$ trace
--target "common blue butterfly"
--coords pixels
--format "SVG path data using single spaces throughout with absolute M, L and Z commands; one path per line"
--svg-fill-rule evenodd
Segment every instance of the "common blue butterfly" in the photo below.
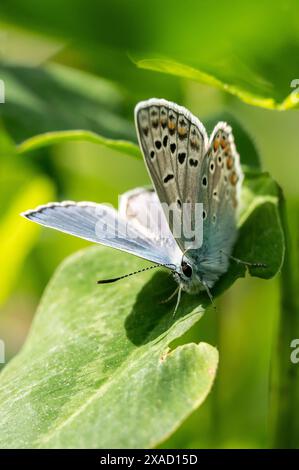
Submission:
M 122 195 L 118 211 L 106 205 L 87 202 L 73 202 L 51 203 L 23 213 L 24 217 L 38 223 L 91 241 L 122 250 L 166 267 L 172 271 L 177 282 L 179 294 L 182 290 L 192 294 L 204 289 L 208 292 L 222 274 L 226 272 L 237 235 L 236 215 L 238 208 L 243 175 L 235 145 L 231 127 L 223 122 L 218 122 L 209 139 L 203 124 L 185 108 L 163 99 L 153 99 L 138 103 L 135 109 L 135 122 L 140 147 L 155 190 L 139 188 Z M 186 225 L 188 221 L 192 233 L 202 231 L 200 243 L 189 245 L 184 230 L 179 236 L 175 235 L 175 224 Z M 181 215 L 184 205 L 190 208 L 186 218 Z M 166 212 L 169 207 L 176 209 L 170 218 Z M 198 204 L 201 210 L 199 219 L 194 216 Z M 119 278 L 98 282 L 111 282 L 125 276 Z

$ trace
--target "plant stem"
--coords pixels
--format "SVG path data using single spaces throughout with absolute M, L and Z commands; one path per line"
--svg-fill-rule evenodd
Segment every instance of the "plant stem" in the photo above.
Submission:
M 296 338 L 299 338 L 299 318 L 298 291 L 299 287 L 298 260 L 298 230 L 299 226 L 298 213 L 298 206 L 293 208 L 289 208 L 289 217 L 290 225 L 288 224 L 285 203 L 281 196 L 281 217 L 284 227 L 286 242 L 286 254 L 281 274 L 280 281 L 281 298 L 280 305 L 280 317 L 278 323 L 276 345 L 272 367 L 270 403 L 271 404 L 270 417 L 272 428 L 272 445 L 276 448 L 295 448 L 299 446 L 299 426 L 298 422 L 299 410 L 299 364 L 292 363 L 291 358 L 291 341 Z

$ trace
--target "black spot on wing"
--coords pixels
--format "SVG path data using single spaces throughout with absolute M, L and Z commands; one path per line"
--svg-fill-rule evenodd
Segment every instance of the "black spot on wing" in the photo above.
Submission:
M 189 165 L 195 167 L 199 166 L 198 165 L 198 160 L 190 158 L 189 161 Z
M 176 149 L 176 144 L 175 143 L 171 143 L 170 145 L 170 149 L 172 153 L 175 153 Z
M 180 152 L 178 155 L 178 160 L 180 164 L 183 164 L 186 158 L 186 153 L 184 152 Z
M 174 175 L 173 174 L 169 174 L 163 179 L 165 180 L 163 180 L 165 184 L 172 180 L 174 177 Z

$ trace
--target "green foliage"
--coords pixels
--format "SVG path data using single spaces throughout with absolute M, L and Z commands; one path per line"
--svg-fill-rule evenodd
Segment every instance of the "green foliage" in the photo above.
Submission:
M 202 121 L 210 132 L 220 118 L 232 124 L 245 175 L 239 224 L 240 231 L 233 255 L 244 260 L 267 263 L 264 269 L 250 269 L 250 275 L 269 279 L 282 269 L 282 275 L 267 283 L 252 278 L 232 284 L 246 273 L 243 266 L 232 262 L 229 271 L 212 290 L 220 310 L 201 317 L 209 304 L 207 297 L 185 297 L 175 320 L 172 316 L 174 305 L 159 304 L 176 286 L 165 273 L 147 273 L 114 286 L 95 286 L 95 279 L 115 275 L 147 265 L 141 260 L 105 249 L 92 248 L 67 260 L 53 277 L 39 307 L 33 327 L 22 352 L 6 366 L 0 377 L 0 445 L 4 447 L 139 446 L 201 447 L 205 446 L 298 447 L 298 365 L 290 363 L 290 341 L 298 335 L 298 223 L 298 204 L 297 111 L 274 113 L 299 107 L 295 96 L 298 76 L 299 32 L 298 2 L 222 1 L 215 3 L 191 0 L 166 2 L 71 0 L 59 1 L 3 0 L 1 4 L 0 59 L 0 79 L 5 81 L 6 103 L 0 106 L 1 121 L 0 140 L 1 175 L 0 188 L 0 258 L 2 269 L 0 331 L 7 344 L 8 359 L 17 352 L 27 332 L 24 317 L 29 321 L 42 290 L 62 258 L 87 244 L 77 239 L 37 228 L 18 217 L 19 212 L 55 198 L 115 202 L 119 193 L 149 181 L 137 146 L 132 111 L 136 102 L 156 95 L 188 106 Z M 283 203 L 276 183 L 261 168 L 256 148 L 260 151 L 263 165 L 283 186 L 292 227 L 284 267 L 285 246 L 281 217 Z M 211 389 L 217 364 L 217 353 L 215 345 L 221 354 L 216 382 L 204 405 L 199 407 Z M 2 32 L 8 36 L 4 45 Z M 272 358 L 272 344 L 277 344 Z
M 299 326 L 299 299 L 297 293 L 299 278 L 299 266 L 298 251 L 292 249 L 292 240 L 298 242 L 298 230 L 299 226 L 297 207 L 292 205 L 290 208 L 291 219 L 287 220 L 285 201 L 281 201 L 281 212 L 286 234 L 286 257 L 282 271 L 281 280 L 281 312 L 279 320 L 279 333 L 275 345 L 275 360 L 273 365 L 271 381 L 271 413 L 270 417 L 271 421 L 272 442 L 274 447 L 293 448 L 298 448 L 298 434 L 299 430 L 298 419 L 299 371 L 298 364 L 290 360 L 290 352 L 293 351 L 290 347 L 294 339 L 294 332 L 298 332 Z M 288 391 L 287 396 L 286 400 L 286 391 Z
M 1 219 L 0 224 L 0 237 L 1 241 L 0 252 L 0 261 L 4 274 L 0 287 L 0 305 L 4 303 L 14 287 L 19 275 L 26 257 L 36 242 L 40 231 L 39 227 L 29 226 L 18 215 L 28 207 L 35 207 L 43 201 L 44 203 L 53 198 L 54 192 L 52 184 L 48 179 L 41 177 L 35 177 L 30 183 L 21 187 L 16 196 L 11 202 L 6 212 Z
M 141 263 L 130 256 L 113 252 L 107 249 L 92 248 L 74 256 L 64 263 L 52 280 L 43 298 L 29 338 L 21 354 L 7 366 L 1 375 L 1 408 L 0 415 L 1 429 L 5 429 L 0 438 L 1 447 L 150 447 L 154 446 L 172 432 L 189 413 L 204 400 L 212 385 L 216 370 L 218 358 L 216 349 L 204 343 L 186 345 L 172 351 L 167 348 L 171 341 L 184 333 L 202 315 L 202 308 L 197 307 L 198 299 L 184 300 L 181 310 L 186 315 L 175 323 L 172 315 L 173 307 L 158 304 L 174 286 L 165 273 L 147 274 L 137 277 L 134 282 L 126 281 L 118 285 L 98 287 L 95 282 L 99 278 L 139 267 Z
M 39 173 L 34 173 L 30 167 L 25 167 L 18 164 L 15 146 L 8 136 L 4 129 L 0 129 L 0 154 L 1 164 L 0 187 L 0 197 L 3 202 L 0 212 L 0 261 L 4 275 L 2 278 L 0 286 L 0 305 L 4 305 L 16 284 L 26 258 L 28 254 L 37 241 L 40 231 L 39 227 L 30 226 L 18 215 L 29 207 L 34 207 L 42 202 L 45 203 L 54 197 L 55 190 L 51 181 L 46 176 Z
M 2 16 L 4 20 L 60 39 L 62 44 L 76 37 L 71 47 L 78 55 L 78 50 L 83 53 L 82 63 L 96 73 L 123 84 L 129 91 L 129 96 L 134 99 L 156 95 L 173 99 L 177 98 L 177 82 L 166 77 L 157 77 L 149 71 L 159 71 L 208 84 L 230 93 L 249 104 L 274 109 L 288 109 L 298 105 L 298 100 L 292 100 L 291 93 L 295 90 L 291 86 L 292 80 L 297 79 L 298 70 L 295 58 L 299 56 L 299 25 L 297 0 L 289 0 L 286 5 L 279 2 L 254 0 L 249 3 L 219 0 L 216 4 L 201 1 L 185 0 L 184 5 L 177 1 L 162 4 L 157 0 L 153 0 L 149 3 L 136 0 L 127 1 L 88 0 L 87 6 L 78 0 L 65 0 L 62 6 L 59 2 L 44 2 L 43 9 L 37 8 L 34 1 L 4 0 L 2 4 Z M 144 70 L 136 72 L 128 57 L 128 52 Z M 57 8 L 61 12 L 58 19 Z
M 21 154 L 51 145 L 71 141 L 85 141 L 95 143 L 99 145 L 103 145 L 107 147 L 118 151 L 122 153 L 136 157 L 140 157 L 141 153 L 139 148 L 136 144 L 126 141 L 108 139 L 96 133 L 83 130 L 73 130 L 69 131 L 63 131 L 49 132 L 35 136 L 24 141 L 17 147 L 17 152 Z
M 132 138 L 135 134 L 133 125 L 124 116 L 123 94 L 120 87 L 90 74 L 68 67 L 56 64 L 50 64 L 43 67 L 36 68 L 12 65 L 0 66 L 0 76 L 5 83 L 6 93 L 6 103 L 0 110 L 5 121 L 6 129 L 17 143 L 42 132 L 84 129 L 102 134 L 109 138 Z
M 0 425 L 7 430 L 0 438 L 0 447 L 153 447 L 166 438 L 206 397 L 214 380 L 218 358 L 217 350 L 208 344 L 186 344 L 171 351 L 171 342 L 186 332 L 201 316 L 209 304 L 206 294 L 195 296 L 184 295 L 176 317 L 173 317 L 174 304 L 160 304 L 174 290 L 174 283 L 166 273 L 146 273 L 110 286 L 96 286 L 96 280 L 136 270 L 145 264 L 133 257 L 104 248 L 95 247 L 77 254 L 63 264 L 50 283 L 42 300 L 29 338 L 22 352 L 2 371 L 0 385 Z M 284 239 L 279 217 L 277 187 L 268 175 L 256 173 L 247 175 L 244 186 L 244 209 L 240 217 L 240 234 L 235 253 L 248 261 L 259 261 L 267 264 L 267 269 L 257 268 L 251 270 L 252 275 L 269 278 L 281 268 L 284 251 Z M 245 267 L 232 262 L 229 271 L 216 285 L 213 293 L 216 297 L 239 277 L 244 275 Z M 261 223 L 266 221 L 269 230 L 260 235 Z M 268 247 L 275 245 L 275 257 Z
M 266 77 L 261 77 L 255 78 L 256 84 L 252 81 L 248 81 L 248 76 L 238 76 L 236 77 L 227 71 L 223 74 L 222 68 L 216 66 L 214 72 L 207 72 L 210 67 L 204 65 L 200 68 L 196 68 L 186 64 L 179 63 L 170 59 L 162 59 L 146 58 L 144 59 L 134 60 L 137 66 L 144 69 L 160 72 L 195 81 L 212 86 L 218 89 L 229 93 L 237 97 L 246 103 L 252 105 L 270 109 L 285 110 L 299 107 L 299 94 L 298 83 L 291 88 L 291 80 L 288 84 L 289 90 L 282 96 L 278 86 L 276 89 L 274 84 L 265 86 L 262 82 L 266 82 Z M 240 64 L 230 64 L 230 70 L 240 70 Z M 272 80 L 278 77 L 274 74 Z M 288 86 L 283 86 L 286 91 Z

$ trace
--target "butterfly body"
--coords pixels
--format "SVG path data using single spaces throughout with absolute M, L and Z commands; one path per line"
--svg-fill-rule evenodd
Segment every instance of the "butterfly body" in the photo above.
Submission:
M 203 124 L 186 109 L 171 102 L 161 99 L 151 99 L 138 104 L 135 109 L 135 122 L 139 142 L 154 190 L 138 188 L 122 196 L 118 211 L 102 204 L 65 202 L 48 204 L 25 212 L 23 216 L 37 223 L 95 242 L 125 251 L 166 267 L 171 270 L 181 290 L 194 294 L 204 289 L 209 290 L 228 268 L 229 260 L 237 235 L 236 219 L 243 176 L 231 129 L 226 123 L 218 122 L 209 140 Z

